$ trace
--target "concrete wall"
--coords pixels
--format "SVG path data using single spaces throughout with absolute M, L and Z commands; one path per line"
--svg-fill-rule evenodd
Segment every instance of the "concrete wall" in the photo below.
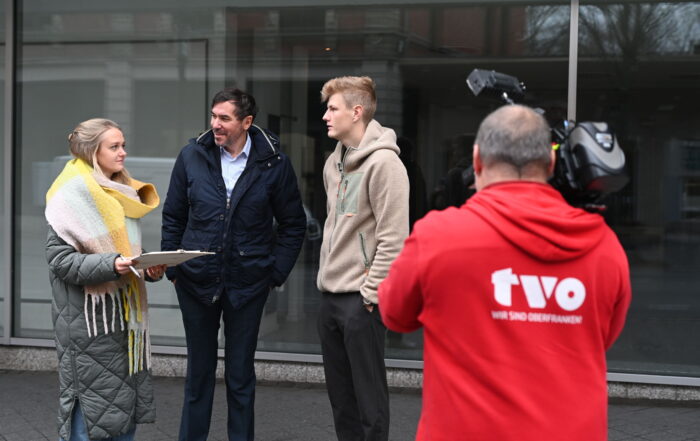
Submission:
M 700 404 L 700 387 L 644 384 L 621 382 L 609 382 L 608 387 L 609 398 L 615 400 L 639 400 L 680 402 Z M 322 365 L 314 363 L 257 360 L 255 366 L 256 374 L 259 382 L 306 384 L 310 386 L 324 384 L 325 380 Z M 33 370 L 48 371 L 56 369 L 57 361 L 55 349 L 49 348 L 10 346 L 0 346 L 0 370 Z M 180 355 L 152 355 L 152 373 L 156 376 L 183 377 L 186 370 L 186 358 Z M 422 386 L 422 371 L 413 369 L 388 368 L 388 381 L 390 388 L 417 392 Z M 217 376 L 223 379 L 223 360 L 220 359 L 217 369 Z

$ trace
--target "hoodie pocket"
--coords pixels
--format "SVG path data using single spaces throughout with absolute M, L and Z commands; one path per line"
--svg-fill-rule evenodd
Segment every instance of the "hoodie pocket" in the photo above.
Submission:
M 353 215 L 358 213 L 358 202 L 362 179 L 365 172 L 358 172 L 344 175 L 340 183 L 338 190 L 336 208 L 336 215 Z

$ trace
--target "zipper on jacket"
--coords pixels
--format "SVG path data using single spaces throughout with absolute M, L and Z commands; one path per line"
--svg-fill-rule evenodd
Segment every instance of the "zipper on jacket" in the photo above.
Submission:
M 231 222 L 232 216 L 230 212 L 231 208 L 231 197 L 227 196 L 226 200 L 225 217 L 222 235 L 221 249 L 221 253 L 225 253 L 226 248 L 226 241 L 228 234 L 228 230 Z M 223 294 L 223 289 L 225 276 L 225 272 L 224 265 L 221 265 L 221 269 L 219 279 L 219 287 L 217 293 L 213 296 L 211 300 L 212 304 L 216 303 Z M 235 186 L 232 190 L 232 195 L 235 188 Z M 223 255 L 221 258 L 223 263 Z M 240 175 L 243 176 L 243 175 L 245 171 Z
M 342 154 L 341 162 L 337 163 L 337 167 L 340 174 L 340 180 L 338 184 L 338 188 L 336 198 L 336 205 L 337 205 L 340 194 L 341 185 L 345 179 L 344 168 L 344 162 L 351 148 L 349 147 L 345 147 L 346 151 Z M 330 254 L 332 246 L 332 242 L 333 236 L 337 223 L 337 214 L 333 213 L 334 217 L 334 221 L 333 228 L 329 239 L 328 250 Z M 341 210 L 344 210 L 344 197 L 341 203 Z M 348 182 L 345 181 L 345 192 L 347 189 Z
M 222 236 L 221 253 L 225 253 L 226 247 L 226 241 L 233 216 L 231 202 L 231 197 L 236 190 L 235 185 L 231 192 L 231 196 L 227 196 L 226 201 L 225 218 Z M 224 294 L 225 266 L 221 264 L 221 270 L 219 278 L 219 292 L 215 294 L 212 300 L 213 304 Z M 239 177 L 236 185 L 249 173 L 251 168 L 256 165 L 249 162 Z
M 360 232 L 359 234 L 360 244 L 361 251 L 363 256 L 363 260 L 365 268 L 365 275 L 368 275 L 370 268 L 370 263 L 366 250 L 366 246 L 365 242 L 364 233 Z
M 231 197 L 227 193 L 225 206 L 224 223 L 222 232 L 221 247 L 221 251 L 215 250 L 216 252 L 225 253 L 226 247 L 226 240 L 228 235 L 228 231 L 232 216 L 230 213 L 231 207 Z M 221 269 L 219 279 L 218 289 L 211 299 L 211 303 L 215 304 L 223 294 L 223 290 L 225 274 L 224 265 L 221 265 Z M 246 170 L 245 168 L 238 180 L 242 177 Z M 235 185 L 231 192 L 232 195 L 235 190 Z M 221 256 L 221 260 L 223 261 L 223 256 Z M 225 193 L 226 189 L 224 189 Z
M 343 180 L 344 184 L 342 193 L 341 204 L 341 211 L 344 212 L 345 210 L 345 203 L 348 185 L 348 180 L 346 179 Z
M 231 199 L 233 195 L 236 190 L 235 185 L 231 192 L 231 196 L 227 196 L 226 201 L 226 209 L 224 231 L 224 240 L 225 238 L 232 218 L 231 205 Z M 248 164 L 239 177 L 236 186 L 249 172 L 250 168 Z

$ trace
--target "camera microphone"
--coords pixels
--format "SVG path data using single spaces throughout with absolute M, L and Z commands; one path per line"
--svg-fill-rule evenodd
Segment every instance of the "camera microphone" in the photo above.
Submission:
M 515 77 L 490 70 L 474 69 L 469 75 L 466 80 L 468 86 L 475 96 L 484 95 L 502 99 L 511 104 L 516 100 L 521 100 L 525 94 L 525 85 Z

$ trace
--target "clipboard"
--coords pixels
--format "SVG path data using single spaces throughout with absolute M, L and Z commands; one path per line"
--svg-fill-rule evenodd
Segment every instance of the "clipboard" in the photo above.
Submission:
M 196 250 L 183 250 L 181 249 L 176 251 L 162 251 L 145 253 L 131 258 L 134 268 L 139 269 L 144 269 L 152 266 L 164 264 L 168 266 L 175 266 L 188 260 L 206 255 L 212 255 L 216 253 L 212 252 L 207 252 Z

